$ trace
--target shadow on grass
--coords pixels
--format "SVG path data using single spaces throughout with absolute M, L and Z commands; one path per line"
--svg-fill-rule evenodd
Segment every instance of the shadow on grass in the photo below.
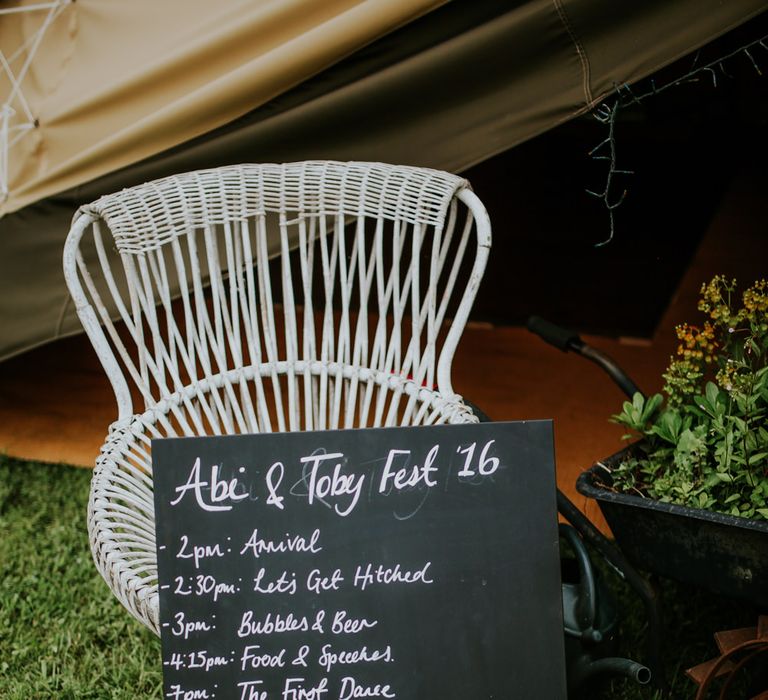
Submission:
M 664 651 L 666 676 L 670 686 L 669 698 L 676 700 L 694 699 L 699 688 L 685 676 L 685 670 L 720 655 L 712 635 L 717 631 L 756 626 L 759 611 L 752 605 L 718 596 L 698 588 L 666 579 L 658 580 L 664 623 Z M 644 644 L 647 631 L 644 612 L 638 597 L 599 560 L 599 556 L 595 554 L 593 558 L 615 597 L 620 618 L 619 654 L 642 662 L 645 658 Z M 639 687 L 624 679 L 605 679 L 592 687 L 586 696 L 595 700 L 644 700 L 661 698 L 660 694 L 649 687 Z M 728 698 L 751 697 L 742 683 Z M 741 680 L 752 682 L 746 676 Z

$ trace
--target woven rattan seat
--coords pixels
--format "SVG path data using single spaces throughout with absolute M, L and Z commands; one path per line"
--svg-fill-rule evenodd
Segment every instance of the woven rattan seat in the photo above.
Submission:
M 484 269 L 490 246 L 490 226 L 484 208 L 463 179 L 434 170 L 364 163 L 308 162 L 279 165 L 232 166 L 169 177 L 101 198 L 78 211 L 64 249 L 64 272 L 77 312 L 116 393 L 118 411 L 93 472 L 87 523 L 95 564 L 117 597 L 136 618 L 159 634 L 152 480 L 151 440 L 159 437 L 474 422 L 475 416 L 451 387 L 451 362 Z

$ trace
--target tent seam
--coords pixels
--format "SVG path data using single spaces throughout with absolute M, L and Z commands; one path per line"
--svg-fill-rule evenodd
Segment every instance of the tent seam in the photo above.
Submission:
M 553 3 L 560 19 L 573 43 L 580 61 L 582 70 L 582 87 L 586 104 L 591 106 L 593 103 L 593 98 L 590 85 L 591 79 L 591 69 L 588 57 L 583 45 L 576 33 L 570 19 L 567 14 L 563 5 L 563 0 L 553 0 Z

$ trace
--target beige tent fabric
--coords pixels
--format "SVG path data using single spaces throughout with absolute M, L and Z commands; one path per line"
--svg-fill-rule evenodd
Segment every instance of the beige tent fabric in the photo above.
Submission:
M 128 125 L 138 142 L 126 150 L 144 149 L 143 139 L 165 150 L 116 170 L 115 157 L 123 158 L 123 151 L 101 150 L 85 125 L 79 137 L 91 144 L 84 160 L 91 171 L 68 170 L 67 180 L 39 179 L 53 194 L 0 218 L 0 360 L 80 329 L 61 274 L 61 251 L 71 218 L 77 206 L 124 187 L 183 171 L 243 162 L 281 162 L 306 159 L 377 160 L 459 171 L 588 110 L 622 83 L 634 82 L 710 41 L 768 8 L 765 0 L 651 0 L 631 3 L 602 0 L 454 0 L 385 36 L 234 121 L 172 148 L 176 134 L 202 115 L 180 111 L 177 123 L 164 125 L 167 141 Z M 94 0 L 94 7 L 103 7 L 103 25 L 91 41 L 105 46 L 121 25 L 113 13 L 125 15 L 126 26 L 135 26 L 130 9 L 145 3 Z M 149 89 L 173 89 L 157 75 L 137 81 Z M 52 161 L 42 150 L 40 159 L 31 161 L 40 173 L 52 172 Z M 200 108 L 217 112 L 218 103 L 205 103 Z M 161 13 L 177 0 L 158 2 Z M 104 51 L 101 70 L 105 72 L 110 52 Z M 99 107 L 106 116 L 111 110 L 106 102 Z M 513 231 L 497 230 L 494 235 L 514 235 Z M 557 167 L 558 153 L 552 153 L 552 167 Z M 86 172 L 105 173 L 89 180 Z M 189 0 L 189 8 L 200 7 L 196 0 Z M 76 117 L 67 127 L 75 132 Z M 189 57 L 190 69 L 199 62 Z M 126 100 L 132 92 L 123 85 Z M 141 57 L 134 55 L 137 72 Z M 210 13 L 224 12 L 217 5 Z M 87 108 L 77 116 L 88 117 Z
M 218 3 L 203 0 L 81 0 L 67 5 L 47 30 L 22 87 L 38 126 L 11 149 L 9 164 L 10 197 L 4 204 L 4 213 L 99 176 L 207 132 L 246 113 L 381 36 L 442 4 L 445 0 L 234 0 Z M 40 12 L 5 15 L 0 23 L 0 46 L 7 55 L 33 36 L 40 23 Z M 38 5 L 40 0 L 26 0 L 18 5 Z
M 229 0 L 224 4 L 201 0 L 81 0 L 70 2 L 47 30 L 22 88 L 38 125 L 11 149 L 9 160 L 10 195 L 0 209 L 1 215 L 114 171 L 211 131 L 249 112 L 389 32 L 442 5 L 447 0 Z M 520 0 L 504 5 L 496 20 L 414 63 L 416 73 L 452 65 L 456 73 L 451 111 L 437 117 L 462 126 L 448 158 L 439 158 L 439 167 L 467 166 L 467 146 L 486 157 L 589 108 L 617 84 L 635 80 L 708 41 L 766 8 L 765 0 L 647 0 L 641 3 L 619 3 L 602 0 Z M 40 12 L 4 15 L 0 24 L 0 49 L 7 55 L 33 36 L 40 24 Z M 394 145 L 394 154 L 413 152 L 413 144 L 445 150 L 442 125 L 410 121 L 407 132 Z M 493 42 L 498 51 L 498 71 L 474 76 L 463 67 L 475 65 L 463 59 L 483 41 Z M 409 77 L 387 71 L 376 77 L 383 88 L 408 83 Z M 422 92 L 424 103 L 406 104 L 401 119 L 411 110 L 423 115 L 432 95 Z M 477 99 L 473 81 L 485 86 L 491 80 L 495 88 Z M 18 6 L 39 4 L 39 0 L 16 0 Z M 0 96 L 11 86 L 0 78 Z M 378 149 L 389 154 L 389 143 Z

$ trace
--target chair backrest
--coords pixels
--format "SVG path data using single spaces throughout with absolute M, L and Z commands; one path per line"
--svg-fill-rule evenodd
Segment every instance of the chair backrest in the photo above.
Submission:
M 359 392 L 360 372 L 410 379 L 419 385 L 451 394 L 450 364 L 484 270 L 490 244 L 490 225 L 484 208 L 463 179 L 435 170 L 370 163 L 306 162 L 301 163 L 233 166 L 181 174 L 127 189 L 80 208 L 65 245 L 64 274 L 79 315 L 116 393 L 120 420 L 131 415 L 136 399 L 148 410 L 164 402 L 195 403 L 201 424 L 182 426 L 187 434 L 351 427 L 370 408 Z

